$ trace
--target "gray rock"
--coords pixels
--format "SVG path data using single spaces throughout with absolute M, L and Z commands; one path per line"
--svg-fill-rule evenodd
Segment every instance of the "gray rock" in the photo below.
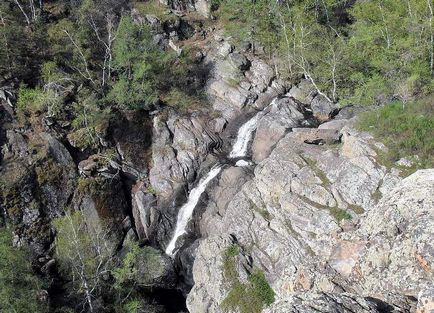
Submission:
M 337 120 L 341 120 L 350 119 L 354 117 L 358 114 L 367 110 L 368 109 L 361 106 L 348 105 L 340 109 L 338 114 L 334 117 Z
M 254 59 L 251 63 L 250 70 L 246 72 L 246 77 L 251 81 L 253 85 L 255 90 L 259 93 L 265 91 L 275 77 L 275 73 L 273 69 L 268 64 L 263 61 L 259 59 Z
M 229 58 L 233 66 L 242 71 L 245 71 L 249 69 L 250 65 L 250 61 L 243 55 L 239 53 L 231 53 L 229 56 Z
M 422 290 L 421 290 L 418 296 L 417 313 L 430 313 L 434 311 L 434 287 L 432 286 Z
M 154 195 L 149 193 L 142 182 L 138 182 L 132 189 L 132 211 L 135 223 L 135 227 L 140 240 L 150 240 L 151 233 L 152 231 L 151 227 L 155 221 L 156 217 L 156 199 Z
M 270 307 L 265 309 L 263 313 L 297 313 L 301 312 L 306 313 L 321 313 L 319 312 L 327 313 L 332 312 L 351 313 L 355 312 L 362 313 L 377 313 L 384 312 L 377 308 L 377 304 L 371 300 L 356 295 L 345 293 L 340 294 L 322 293 L 300 293 L 291 296 L 287 299 L 274 303 Z
M 340 135 L 339 131 L 332 129 L 307 128 L 293 128 L 292 131 L 296 134 L 294 134 L 296 138 L 306 143 L 311 144 L 322 145 L 326 144 L 330 145 L 335 144 L 340 142 Z
M 318 95 L 311 101 L 311 106 L 314 116 L 321 121 L 326 121 L 330 119 L 337 110 L 337 105 L 327 100 L 324 96 L 320 95 Z
M 332 120 L 324 123 L 319 126 L 318 129 L 327 129 L 336 130 L 340 132 L 349 122 L 349 121 L 345 119 L 340 119 L 342 120 Z
M 316 90 L 309 80 L 302 80 L 297 86 L 293 86 L 290 90 L 288 94 L 289 96 L 306 105 L 309 105 L 317 94 Z
M 303 122 L 305 122 L 304 108 L 299 105 L 290 98 L 285 97 L 274 101 L 268 112 L 259 120 L 255 136 L 252 145 L 253 161 L 258 162 L 264 160 L 270 153 L 275 144 L 282 138 L 287 131 L 294 127 L 301 126 Z
M 226 57 L 232 52 L 234 48 L 229 42 L 225 41 L 221 44 L 221 45 L 219 49 L 219 53 L 221 57 Z

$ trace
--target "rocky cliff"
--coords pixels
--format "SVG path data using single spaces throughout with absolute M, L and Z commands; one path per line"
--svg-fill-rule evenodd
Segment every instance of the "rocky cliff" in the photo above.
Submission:
M 14 124 L 9 101 L 3 101 L 0 113 L 1 173 L 3 186 L 0 198 L 2 217 L 14 226 L 14 245 L 30 245 L 40 270 L 48 272 L 54 261 L 52 253 L 55 231 L 51 224 L 52 220 L 62 215 L 67 207 L 82 211 L 97 225 L 108 222 L 111 230 L 108 241 L 115 253 L 122 254 L 127 241 L 139 241 L 156 249 L 162 269 L 154 278 L 154 287 L 181 290 L 187 297 L 187 307 L 190 313 L 214 313 L 226 311 L 224 304 L 234 285 L 225 270 L 228 248 L 237 247 L 232 259 L 235 279 L 246 283 L 255 272 L 260 271 L 275 294 L 275 302 L 264 308 L 263 312 L 429 312 L 434 309 L 433 273 L 434 251 L 434 170 L 421 170 L 404 179 L 399 167 L 389 169 L 382 164 L 378 155 L 387 148 L 368 134 L 356 129 L 358 107 L 339 108 L 319 94 L 309 81 L 301 79 L 293 84 L 281 80 L 265 58 L 253 53 L 248 46 L 236 50 L 217 28 L 194 28 L 194 35 L 189 39 L 201 48 L 195 60 L 209 70 L 205 90 L 211 106 L 187 113 L 161 107 L 152 112 L 137 111 L 120 113 L 108 123 L 106 136 L 100 139 L 112 154 L 79 150 L 68 135 L 68 125 L 53 124 L 42 116 L 26 129 Z M 173 235 L 179 209 L 187 200 L 190 192 L 213 165 L 219 163 L 223 169 L 201 196 L 185 232 L 175 246 L 180 250 L 173 259 L 162 253 Z M 256 116 L 246 155 L 241 158 L 230 158 L 229 153 L 241 126 Z M 205 16 L 209 15 L 209 1 L 161 1 L 175 10 L 195 9 Z M 154 26 L 154 39 L 169 46 L 174 36 L 166 32 L 157 18 L 148 16 L 140 20 Z

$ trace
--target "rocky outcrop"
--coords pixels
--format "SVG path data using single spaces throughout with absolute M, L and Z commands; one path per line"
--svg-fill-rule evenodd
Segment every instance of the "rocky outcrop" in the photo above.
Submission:
M 99 233 L 104 235 L 104 239 L 107 245 L 115 251 L 122 242 L 125 234 L 132 226 L 128 216 L 127 218 L 128 206 L 122 182 L 118 174 L 111 177 L 81 178 L 72 200 L 73 209 L 83 212 L 86 222 L 91 224 L 94 229 Z
M 235 51 L 233 46 L 218 32 L 213 35 L 218 40 L 207 52 L 204 62 L 213 64 L 213 72 L 207 87 L 207 93 L 213 106 L 214 110 L 221 112 L 223 118 L 230 121 L 244 113 L 251 112 L 256 109 L 261 109 L 270 104 L 273 98 L 285 92 L 285 84 L 276 78 L 275 72 L 271 66 L 256 56 L 248 52 Z
M 176 189 L 183 186 L 187 183 L 193 182 L 200 165 L 208 153 L 220 148 L 222 144 L 220 137 L 215 131 L 208 126 L 209 119 L 204 116 L 199 116 L 190 118 L 182 117 L 169 110 L 168 116 L 161 115 L 154 117 L 154 123 L 152 153 L 153 166 L 150 171 L 150 181 L 155 191 L 160 198 L 168 199 Z
M 365 133 L 358 132 L 352 127 L 353 119 L 327 122 L 320 127 L 302 130 L 294 129 L 279 140 L 269 157 L 262 160 L 255 169 L 253 179 L 244 173 L 237 177 L 238 184 L 224 178 L 223 172 L 215 190 L 228 190 L 228 198 L 215 202 L 212 196 L 201 222 L 201 231 L 205 238 L 199 244 L 193 269 L 194 286 L 188 297 L 189 312 L 222 312 L 221 304 L 230 290 L 222 271 L 223 254 L 234 240 L 247 251 L 254 267 L 262 269 L 276 294 L 277 301 L 264 312 L 335 312 L 383 312 L 386 308 L 391 312 L 410 312 L 415 310 L 418 296 L 420 312 L 424 303 L 429 307 L 433 256 L 431 242 L 433 226 L 431 222 L 434 208 L 433 170 L 420 171 L 402 181 L 397 169 L 388 169 L 378 163 L 377 152 L 385 147 Z M 237 168 L 227 168 L 228 173 Z
M 283 97 L 272 102 L 269 109 L 258 122 L 255 137 L 252 144 L 252 160 L 258 163 L 268 157 L 275 145 L 285 134 L 293 128 L 301 126 L 311 126 L 315 124 L 312 118 L 311 120 L 309 114 L 303 106 L 297 103 L 292 99 L 287 97 Z
M 384 312 L 379 308 L 378 308 L 376 303 L 371 300 L 355 295 L 345 293 L 341 294 L 321 293 L 300 293 L 291 296 L 287 299 L 278 302 L 272 305 L 263 312 L 266 313 L 296 313 L 300 312 L 307 313 L 316 313 L 320 312 L 325 313 L 334 312 L 351 313 L 355 312 L 366 313 L 377 313 Z
M 168 7 L 177 11 L 195 10 L 204 17 L 208 18 L 209 16 L 210 18 L 211 8 L 211 1 L 209 0 L 159 0 L 162 5 L 168 6 Z

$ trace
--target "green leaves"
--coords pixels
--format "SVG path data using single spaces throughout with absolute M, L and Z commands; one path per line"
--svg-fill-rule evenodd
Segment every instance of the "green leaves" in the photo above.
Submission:
M 156 47 L 152 40 L 151 33 L 147 27 L 135 24 L 129 16 L 123 16 L 120 21 L 117 33 L 117 39 L 113 47 L 114 57 L 113 64 L 118 76 L 117 81 L 113 83 L 112 89 L 109 93 L 108 98 L 113 101 L 122 109 L 129 109 L 148 108 L 158 101 L 158 91 L 160 83 L 160 78 L 166 69 L 164 68 L 168 65 L 166 55 Z

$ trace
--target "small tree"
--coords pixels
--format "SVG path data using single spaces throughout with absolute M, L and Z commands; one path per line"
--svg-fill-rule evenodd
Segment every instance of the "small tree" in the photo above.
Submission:
M 83 306 L 88 308 L 89 312 L 97 312 L 94 303 L 95 298 L 101 294 L 105 275 L 108 275 L 113 265 L 112 247 L 108 245 L 110 231 L 106 228 L 93 227 L 92 223 L 88 221 L 81 211 L 75 212 L 66 212 L 64 217 L 59 218 L 54 221 L 54 225 L 57 231 L 56 242 L 56 253 L 63 272 L 72 279 L 73 287 L 75 292 L 83 297 Z

